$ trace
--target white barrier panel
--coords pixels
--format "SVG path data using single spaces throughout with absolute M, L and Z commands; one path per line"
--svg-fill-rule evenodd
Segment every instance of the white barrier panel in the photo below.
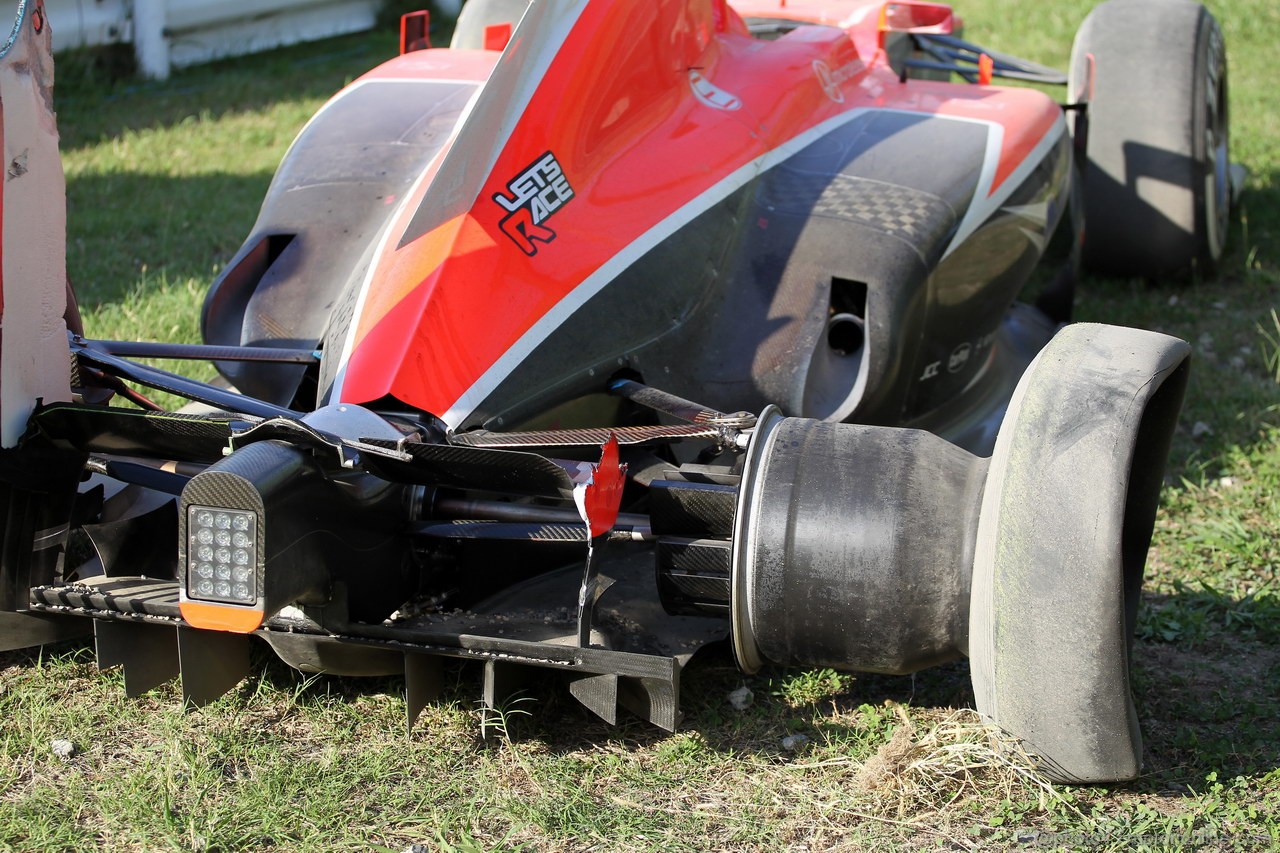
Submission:
M 54 34 L 54 50 L 114 43 L 133 43 L 143 75 L 164 79 L 172 68 L 266 50 L 285 45 L 371 29 L 380 4 L 379 0 L 46 0 Z
M 129 8 L 126 0 L 46 0 L 45 6 L 50 18 L 53 32 L 53 49 L 56 53 L 66 49 L 132 41 L 132 29 Z

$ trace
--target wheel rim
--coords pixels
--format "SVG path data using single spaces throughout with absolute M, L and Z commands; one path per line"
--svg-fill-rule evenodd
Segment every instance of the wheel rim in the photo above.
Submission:
M 1204 201 L 1205 205 L 1206 251 L 1210 260 L 1216 260 L 1222 255 L 1229 226 L 1230 200 L 1230 168 L 1228 138 L 1228 113 L 1226 71 L 1222 56 L 1222 37 L 1215 32 L 1211 39 L 1207 66 L 1208 76 L 1205 87 L 1206 99 L 1205 145 L 1206 165 Z

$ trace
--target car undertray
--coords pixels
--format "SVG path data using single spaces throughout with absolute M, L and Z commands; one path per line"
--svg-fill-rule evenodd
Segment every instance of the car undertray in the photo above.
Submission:
M 619 706 L 664 729 L 673 730 L 679 725 L 679 672 L 703 646 L 727 638 L 729 625 L 721 619 L 667 614 L 657 595 L 652 548 L 644 547 L 602 558 L 589 648 L 578 647 L 576 598 L 582 573 L 582 565 L 570 565 L 509 588 L 465 611 L 414 613 L 411 606 L 381 624 L 351 624 L 341 635 L 322 631 L 299 610 L 290 608 L 256 632 L 287 662 L 305 671 L 393 674 L 404 672 L 408 684 L 410 723 L 439 690 L 438 672 L 442 656 L 484 662 L 484 703 L 497 708 L 517 685 L 529 679 L 528 667 L 561 672 L 572 695 L 607 722 L 616 723 Z M 196 706 L 215 699 L 249 673 L 248 637 L 186 628 L 179 612 L 178 581 L 135 577 L 103 577 L 94 581 L 32 588 L 31 611 L 93 617 L 100 666 L 124 666 L 127 692 L 136 695 L 182 675 L 184 698 Z M 220 660 L 218 667 L 182 666 L 181 658 L 195 656 Z

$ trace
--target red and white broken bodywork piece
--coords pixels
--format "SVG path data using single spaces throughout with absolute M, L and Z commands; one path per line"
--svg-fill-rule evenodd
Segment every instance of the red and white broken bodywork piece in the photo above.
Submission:
M 70 401 L 69 362 L 66 351 L 65 188 L 53 102 L 53 63 L 50 28 L 40 1 L 28 5 L 27 18 L 20 14 L 0 53 L 0 128 L 4 169 L 0 205 L 0 446 L 13 447 L 24 432 L 37 401 Z

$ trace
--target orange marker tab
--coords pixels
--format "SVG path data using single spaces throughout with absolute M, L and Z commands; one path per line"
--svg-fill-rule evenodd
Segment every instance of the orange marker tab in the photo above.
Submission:
M 989 85 L 993 82 L 995 66 L 994 59 L 989 55 L 984 53 L 980 57 L 978 63 L 978 81 L 980 85 Z
M 401 19 L 401 27 L 400 50 L 401 55 L 430 48 L 430 17 L 429 12 L 424 10 L 404 14 Z
M 513 23 L 508 22 L 486 26 L 484 30 L 484 50 L 500 52 L 504 50 L 510 41 L 513 31 Z

